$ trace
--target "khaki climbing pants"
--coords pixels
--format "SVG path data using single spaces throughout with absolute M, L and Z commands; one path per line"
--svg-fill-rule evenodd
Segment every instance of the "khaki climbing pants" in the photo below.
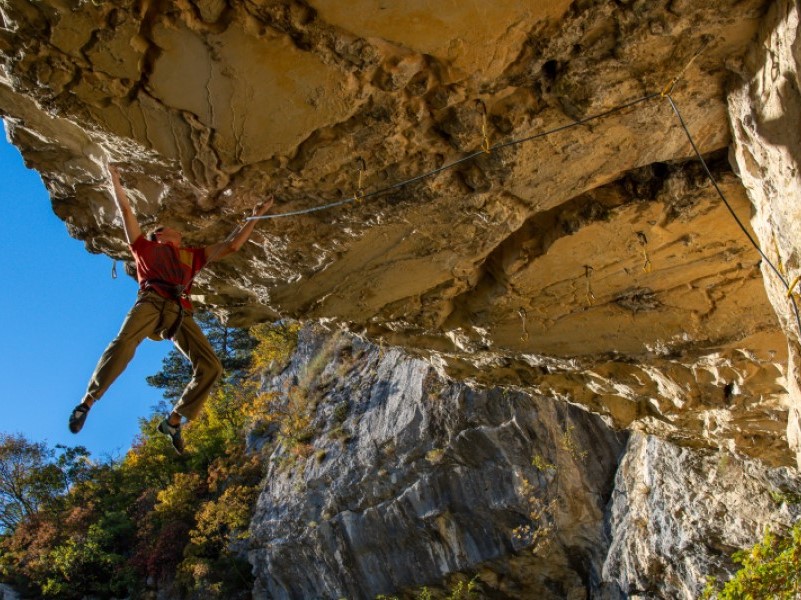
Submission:
M 98 401 L 128 365 L 140 343 L 146 338 L 161 339 L 177 318 L 179 309 L 176 302 L 162 297 L 154 292 L 140 292 L 137 302 L 129 312 L 118 334 L 105 350 L 98 363 L 87 388 L 86 396 Z M 211 345 L 192 317 L 187 314 L 174 338 L 175 345 L 190 362 L 193 368 L 193 376 L 173 410 L 191 421 L 200 411 L 215 382 L 222 376 L 222 366 Z

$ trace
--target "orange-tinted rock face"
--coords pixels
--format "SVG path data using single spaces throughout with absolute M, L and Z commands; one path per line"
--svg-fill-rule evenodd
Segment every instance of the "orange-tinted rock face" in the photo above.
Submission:
M 127 252 L 102 168 L 103 160 L 118 161 L 142 224 L 156 221 L 182 227 L 196 244 L 217 241 L 268 191 L 277 194 L 276 213 L 303 210 L 388 186 L 434 169 L 480 148 L 550 130 L 662 90 L 706 41 L 705 50 L 677 82 L 672 95 L 725 193 L 746 223 L 752 210 L 745 188 L 727 163 L 729 79 L 752 72 L 742 58 L 755 38 L 770 3 L 761 0 L 693 2 L 523 2 L 467 3 L 290 1 L 141 3 L 133 5 L 62 1 L 29 3 L 18 0 L 2 7 L 0 103 L 11 137 L 47 182 L 56 212 L 89 248 L 121 257 Z M 227 313 L 234 325 L 280 316 L 339 321 L 355 331 L 432 356 L 452 373 L 482 381 L 511 384 L 580 403 L 622 427 L 635 427 L 675 440 L 740 450 L 783 465 L 794 459 L 776 423 L 786 420 L 787 317 L 766 295 L 758 257 L 709 186 L 667 101 L 658 97 L 592 122 L 492 152 L 385 194 L 324 211 L 265 221 L 242 252 L 212 267 L 199 279 L 200 302 Z
M 792 306 L 787 292 L 791 286 L 798 299 L 797 285 L 800 263 L 799 225 L 801 192 L 799 170 L 801 155 L 797 125 L 801 114 L 801 95 L 799 91 L 799 8 L 797 2 L 774 2 L 742 64 L 743 78 L 732 89 L 728 97 L 731 127 L 733 134 L 732 154 L 741 181 L 753 206 L 753 226 L 760 244 L 780 276 L 763 261 L 762 266 L 765 287 L 772 306 L 789 341 L 790 359 L 786 381 L 790 396 L 791 407 L 788 432 L 791 445 L 801 461 L 801 391 L 799 387 L 799 326 L 797 308 Z

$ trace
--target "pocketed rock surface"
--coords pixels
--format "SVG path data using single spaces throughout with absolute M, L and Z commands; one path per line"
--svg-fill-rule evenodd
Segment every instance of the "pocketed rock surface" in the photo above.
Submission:
M 190 243 L 201 245 L 222 240 L 268 192 L 276 195 L 275 213 L 304 213 L 261 222 L 245 249 L 205 269 L 196 282 L 197 301 L 240 327 L 276 317 L 325 322 L 409 353 L 457 382 L 571 404 L 618 431 L 686 449 L 759 461 L 766 469 L 795 466 L 801 445 L 798 322 L 786 291 L 799 272 L 798 156 L 798 2 L 786 0 L 653 0 L 462 3 L 302 0 L 148 2 L 55 0 L 6 0 L 0 7 L 0 107 L 9 137 L 44 180 L 56 214 L 89 251 L 129 259 L 103 164 L 118 163 L 141 225 L 164 224 L 184 229 Z M 669 102 L 660 92 L 668 92 L 717 184 L 712 185 Z M 591 563 L 625 571 L 625 563 L 603 562 L 595 549 Z M 621 589 L 635 589 L 635 579 L 620 576 Z M 488 561 L 499 541 L 478 553 Z M 721 201 L 719 187 L 741 224 Z M 437 172 L 473 152 L 475 157 Z

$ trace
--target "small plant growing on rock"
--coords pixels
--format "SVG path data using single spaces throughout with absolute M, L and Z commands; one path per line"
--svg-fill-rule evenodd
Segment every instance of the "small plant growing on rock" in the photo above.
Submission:
M 771 490 L 770 493 L 771 499 L 778 505 L 786 504 L 793 505 L 801 504 L 801 494 L 795 492 L 776 490 Z
M 343 444 L 347 444 L 354 438 L 353 433 L 340 426 L 333 429 L 329 434 L 330 439 L 341 442 Z
M 340 336 L 336 335 L 328 340 L 303 369 L 296 385 L 288 385 L 284 393 L 270 392 L 259 394 L 252 408 L 250 416 L 253 421 L 265 424 L 274 423 L 278 425 L 278 434 L 291 453 L 298 457 L 307 458 L 313 451 L 310 444 L 317 433 L 312 425 L 319 400 L 313 392 L 319 387 L 321 376 L 332 359 Z M 259 340 L 259 345 L 256 349 L 254 363 L 256 369 L 287 360 L 297 344 L 297 328 L 292 325 L 273 326 L 254 327 L 254 334 Z M 335 417 L 344 421 L 347 415 L 348 403 L 344 402 L 335 409 Z
M 438 449 L 436 448 L 431 450 L 426 453 L 426 460 L 433 465 L 438 464 L 443 458 L 445 453 L 445 449 L 440 448 Z
M 465 600 L 471 598 L 477 597 L 476 593 L 477 581 L 477 576 L 468 581 L 459 580 L 450 589 L 446 590 L 447 595 L 444 600 Z M 428 587 L 424 587 L 417 592 L 413 600 L 433 600 L 434 596 L 431 590 Z M 381 594 L 376 596 L 376 600 L 400 600 L 398 596 L 389 596 Z M 443 597 L 438 595 L 437 597 Z
M 333 418 L 336 423 L 343 423 L 346 419 L 348 415 L 349 411 L 349 405 L 347 401 L 342 401 L 335 406 L 333 413 Z
M 466 582 L 461 580 L 452 588 L 451 593 L 446 600 L 460 600 L 474 597 L 478 578 L 477 576 Z
M 537 454 L 532 459 L 531 465 L 541 472 L 551 470 L 557 471 L 557 467 L 553 464 L 547 462 L 541 455 Z
M 582 461 L 587 457 L 588 452 L 580 449 L 573 436 L 573 432 L 575 427 L 571 425 L 563 432 L 561 443 L 562 448 L 570 453 L 574 460 L 578 461 Z
M 534 486 L 524 477 L 520 487 L 520 492 L 526 499 L 528 506 L 528 513 L 529 523 L 515 528 L 512 532 L 513 539 L 523 546 L 530 547 L 533 555 L 543 551 L 550 545 L 554 531 L 554 523 L 553 514 L 556 504 L 555 499 L 547 503 L 536 495 Z

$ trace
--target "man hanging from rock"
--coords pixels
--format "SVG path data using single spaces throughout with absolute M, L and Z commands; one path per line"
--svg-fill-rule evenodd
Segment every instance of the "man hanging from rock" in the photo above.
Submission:
M 181 419 L 191 420 L 198 415 L 213 385 L 222 373 L 222 366 L 211 345 L 193 318 L 189 293 L 194 276 L 209 262 L 222 258 L 240 249 L 250 236 L 256 224 L 256 220 L 250 220 L 223 242 L 203 248 L 182 247 L 182 233 L 167 226 L 156 227 L 145 238 L 133 212 L 115 166 L 109 166 L 109 172 L 117 207 L 122 217 L 125 234 L 135 261 L 139 290 L 136 302 L 124 320 L 121 330 L 102 355 L 93 374 L 82 402 L 75 407 L 69 418 L 69 430 L 75 434 L 80 431 L 93 404 L 98 401 L 131 360 L 139 344 L 147 337 L 153 339 L 172 339 L 177 347 L 190 360 L 194 375 L 173 410 L 158 426 L 158 431 L 169 437 L 176 451 L 182 454 Z M 260 216 L 266 213 L 274 203 L 272 197 L 254 209 L 253 216 Z

